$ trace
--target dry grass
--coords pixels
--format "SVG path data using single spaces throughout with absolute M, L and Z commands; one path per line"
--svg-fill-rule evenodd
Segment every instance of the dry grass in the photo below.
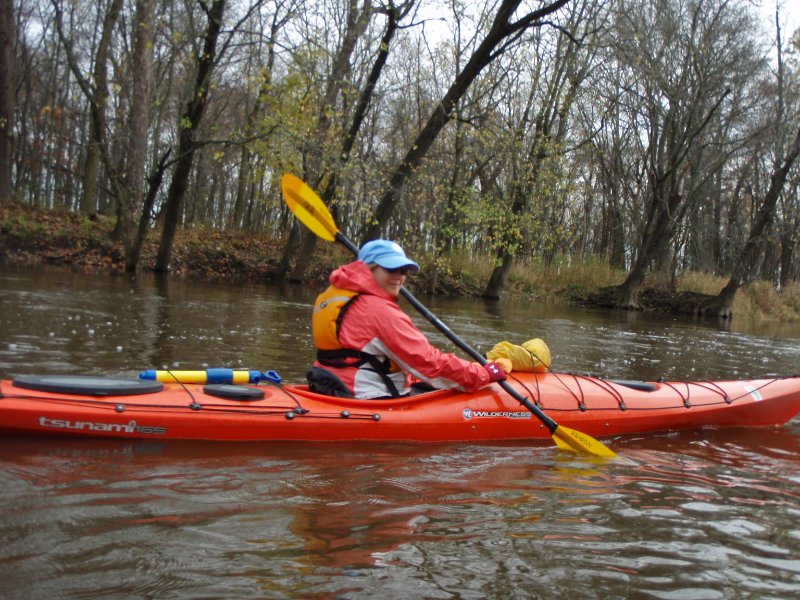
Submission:
M 800 321 L 800 292 L 796 283 L 779 292 L 773 285 L 764 281 L 757 281 L 742 288 L 737 295 L 737 303 L 734 308 L 739 308 L 739 312 L 733 313 L 761 320 L 772 320 L 788 322 Z
M 734 316 L 757 320 L 800 321 L 800 284 L 792 283 L 780 292 L 770 283 L 764 280 L 752 282 L 741 287 L 737 293 L 733 307 Z M 689 291 L 712 295 L 718 294 L 727 283 L 729 278 L 698 272 L 687 272 L 680 276 L 677 287 L 679 291 Z
M 516 260 L 510 271 L 504 295 L 522 296 L 551 301 L 567 300 L 583 292 L 621 283 L 624 279 L 626 273 L 611 269 L 605 261 L 591 259 L 586 261 L 577 261 L 566 258 L 557 258 L 549 265 L 545 265 L 541 260 Z M 443 272 L 460 279 L 466 287 L 480 293 L 488 282 L 495 265 L 492 257 L 471 257 L 465 254 L 451 254 L 442 266 Z M 433 259 L 423 260 L 423 270 L 433 263 Z
M 677 282 L 677 291 L 687 291 L 711 295 L 715 295 L 719 293 L 727 283 L 728 278 L 701 272 L 693 271 L 689 271 L 680 275 Z
M 557 257 L 549 266 L 537 260 L 521 262 L 514 265 L 509 276 L 508 287 L 509 293 L 520 293 L 530 296 L 548 299 L 569 298 L 581 295 L 589 291 L 622 283 L 626 273 L 612 269 L 605 261 L 591 259 L 578 261 L 563 257 Z
M 510 272 L 504 295 L 524 296 L 544 301 L 566 301 L 624 281 L 627 272 L 612 269 L 604 261 L 592 259 L 581 261 L 558 258 L 548 266 L 537 260 L 516 261 Z M 743 286 L 736 295 L 733 310 L 735 316 L 754 320 L 791 322 L 800 320 L 800 284 L 794 283 L 779 292 L 770 282 L 758 281 Z M 483 290 L 494 268 L 494 262 L 490 257 L 474 258 L 463 255 L 452 255 L 446 262 L 446 269 L 450 275 L 459 279 L 469 288 L 478 293 Z M 688 272 L 681 275 L 677 282 L 677 291 L 687 291 L 716 296 L 728 282 L 728 278 L 700 272 Z

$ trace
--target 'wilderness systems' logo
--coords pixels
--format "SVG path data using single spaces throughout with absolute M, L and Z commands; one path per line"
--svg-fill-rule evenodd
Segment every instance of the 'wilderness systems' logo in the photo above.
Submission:
M 166 435 L 166 428 L 162 427 L 139 426 L 135 421 L 131 420 L 128 424 L 112 423 L 101 423 L 85 421 L 74 421 L 59 419 L 52 419 L 42 416 L 38 420 L 40 426 L 44 428 L 55 429 L 94 431 L 110 433 L 124 433 L 131 434 L 133 433 L 155 435 Z
M 519 419 L 530 419 L 532 415 L 529 411 L 485 411 L 473 410 L 469 408 L 463 408 L 463 417 L 465 420 L 469 420 L 473 418 L 496 418 Z

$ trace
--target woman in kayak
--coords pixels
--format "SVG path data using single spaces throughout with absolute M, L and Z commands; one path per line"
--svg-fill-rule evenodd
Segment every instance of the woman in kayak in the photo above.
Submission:
M 419 271 L 419 265 L 408 258 L 397 243 L 385 240 L 375 240 L 365 244 L 358 253 L 358 260 L 335 269 L 330 276 L 330 287 L 316 298 L 312 316 L 312 337 L 317 350 L 317 359 L 307 375 L 311 390 L 322 394 L 363 399 L 405 396 L 413 392 L 409 379 L 413 377 L 433 388 L 457 389 L 468 392 L 505 378 L 505 372 L 497 363 L 489 362 L 485 366 L 467 361 L 433 347 L 396 301 L 408 273 Z

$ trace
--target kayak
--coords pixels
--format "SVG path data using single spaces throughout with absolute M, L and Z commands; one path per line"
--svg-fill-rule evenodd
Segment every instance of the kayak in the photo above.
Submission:
M 273 371 L 270 376 L 247 379 L 256 383 L 173 383 L 149 379 L 47 375 L 24 375 L 0 382 L 0 432 L 37 435 L 180 440 L 329 442 L 342 441 L 419 442 L 485 442 L 518 441 L 550 438 L 550 432 L 536 417 L 496 383 L 472 393 L 437 390 L 397 399 L 360 400 L 325 396 L 311 392 L 307 386 L 284 384 Z M 780 426 L 800 413 L 800 376 L 731 381 L 654 382 L 614 380 L 568 373 L 514 373 L 509 376 L 508 384 L 560 425 L 598 437 L 711 428 Z

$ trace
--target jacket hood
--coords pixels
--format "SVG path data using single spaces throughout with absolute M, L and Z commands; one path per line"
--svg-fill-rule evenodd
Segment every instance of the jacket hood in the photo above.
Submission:
M 363 261 L 357 260 L 339 267 L 332 272 L 329 279 L 331 284 L 339 288 L 350 290 L 362 294 L 369 294 L 391 300 L 395 300 L 395 298 L 381 287 L 375 279 L 368 266 Z

